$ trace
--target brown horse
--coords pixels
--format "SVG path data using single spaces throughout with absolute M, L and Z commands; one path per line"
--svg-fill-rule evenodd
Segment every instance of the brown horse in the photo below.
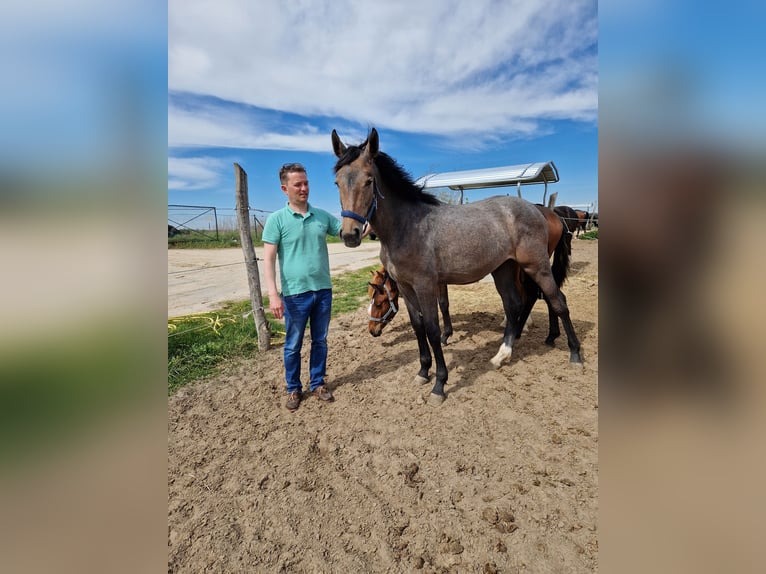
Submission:
M 398 285 L 382 265 L 378 270 L 372 271 L 373 279 L 368 284 L 368 297 L 370 297 L 370 303 L 368 307 L 368 330 L 372 336 L 377 337 L 381 335 L 384 327 L 392 321 L 399 309 L 398 299 L 399 295 Z M 442 344 L 447 344 L 447 340 L 453 333 L 451 320 L 449 312 L 449 303 L 446 285 L 440 287 L 439 304 L 444 322 L 444 327 L 441 337 Z
M 590 216 L 589 212 L 575 209 L 575 212 L 578 218 L 576 225 L 576 236 L 579 237 L 580 231 L 587 232 L 587 227 L 589 222 Z
M 579 226 L 579 222 L 580 220 L 578 215 L 574 209 L 565 205 L 561 205 L 553 207 L 553 211 L 560 216 L 571 234 L 575 234 Z
M 398 285 L 383 266 L 373 273 L 373 280 L 369 283 L 368 294 L 371 299 L 368 310 L 369 324 L 369 332 L 376 337 L 381 335 L 384 327 L 393 319 L 398 311 Z M 548 227 L 548 247 L 549 255 L 555 255 L 552 270 L 557 286 L 561 287 L 568 274 L 570 249 L 564 235 L 571 235 L 560 217 L 548 208 L 536 203 L 539 211 L 545 216 Z M 520 321 L 522 328 L 517 333 L 517 338 L 521 336 L 529 314 L 540 292 L 536 284 L 524 272 L 517 268 L 515 273 L 517 290 L 521 293 L 524 306 Z M 449 309 L 449 303 L 447 285 L 440 286 L 439 303 L 444 325 L 441 338 L 442 344 L 446 344 L 453 331 Z M 544 343 L 552 347 L 560 334 L 558 319 L 549 304 L 549 333 Z
M 393 320 L 399 308 L 398 304 L 399 290 L 397 284 L 382 265 L 378 270 L 371 271 L 373 278 L 368 284 L 368 297 L 370 297 L 370 303 L 368 309 L 369 324 L 368 327 L 370 334 L 376 337 L 381 335 L 384 327 Z
M 411 323 L 418 342 L 421 367 L 415 380 L 422 383 L 429 381 L 432 362 L 436 362 L 436 375 L 432 395 L 440 403 L 445 397 L 444 387 L 448 377 L 440 336 L 441 332 L 438 317 L 438 298 L 441 285 L 474 283 L 491 272 L 506 314 L 506 325 L 502 343 L 491 363 L 498 368 L 512 353 L 512 345 L 523 323 L 519 323 L 524 312 L 522 297 L 516 287 L 515 266 L 519 267 L 541 290 L 556 315 L 561 319 L 567 334 L 571 362 L 581 362 L 580 348 L 564 297 L 554 279 L 548 253 L 547 220 L 534 205 L 520 198 L 509 196 L 498 196 L 463 205 L 446 205 L 414 183 L 411 177 L 388 155 L 380 151 L 377 131 L 373 127 L 366 141 L 356 146 L 345 146 L 333 129 L 332 144 L 337 161 L 334 169 L 340 196 L 342 222 L 341 237 L 347 247 L 359 247 L 365 224 L 370 221 L 382 246 L 381 253 L 382 263 L 395 280 L 406 303 Z

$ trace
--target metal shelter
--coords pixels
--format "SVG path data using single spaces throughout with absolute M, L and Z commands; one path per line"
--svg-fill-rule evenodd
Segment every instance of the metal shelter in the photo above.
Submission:
M 545 204 L 547 195 L 547 184 L 560 181 L 558 171 L 553 161 L 518 165 L 428 174 L 418 179 L 415 183 L 426 189 L 445 187 L 454 190 L 460 190 L 462 203 L 463 191 L 469 189 L 517 186 L 517 196 L 521 197 L 521 186 L 532 184 L 545 184 L 545 189 L 542 203 Z

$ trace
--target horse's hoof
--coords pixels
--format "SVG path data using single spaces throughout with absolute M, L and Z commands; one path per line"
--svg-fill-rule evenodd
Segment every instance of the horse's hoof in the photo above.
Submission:
M 581 355 L 578 353 L 574 353 L 570 354 L 570 363 L 577 364 L 582 364 L 583 362 Z
M 446 397 L 445 395 L 439 395 L 434 393 L 430 393 L 428 400 L 428 404 L 432 406 L 439 406 L 445 401 Z
M 504 343 L 503 343 L 497 353 L 490 361 L 495 369 L 499 369 L 502 364 L 504 360 L 511 358 L 512 354 L 512 347 Z
M 430 378 L 426 378 L 419 375 L 417 375 L 414 380 L 413 382 L 418 385 L 424 385 L 430 382 Z

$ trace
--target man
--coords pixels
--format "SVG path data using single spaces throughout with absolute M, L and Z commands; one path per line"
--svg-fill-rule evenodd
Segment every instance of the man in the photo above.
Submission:
M 340 234 L 341 222 L 327 212 L 308 204 L 309 186 L 306 170 L 301 164 L 292 163 L 283 165 L 279 172 L 281 188 L 287 197 L 287 205 L 267 218 L 263 234 L 265 261 L 265 273 L 271 311 L 278 320 L 284 317 L 286 330 L 284 357 L 287 398 L 286 407 L 291 412 L 297 410 L 303 398 L 303 386 L 301 380 L 301 352 L 306 324 L 310 324 L 311 345 L 309 368 L 309 392 L 322 401 L 333 401 L 334 397 L 325 384 L 327 353 L 327 335 L 331 316 L 332 296 L 329 260 L 326 237 Z M 282 297 L 276 287 L 275 263 L 278 256 L 279 262 Z

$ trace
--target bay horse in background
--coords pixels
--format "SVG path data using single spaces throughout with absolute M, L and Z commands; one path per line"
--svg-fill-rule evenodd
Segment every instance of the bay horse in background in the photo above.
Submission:
M 576 236 L 579 237 L 580 231 L 586 232 L 590 217 L 590 213 L 586 211 L 574 209 L 575 212 L 578 218 L 576 229 Z
M 369 324 L 368 329 L 371 335 L 376 337 L 381 335 L 384 327 L 392 321 L 398 311 L 398 285 L 382 265 L 378 270 L 372 271 L 373 279 L 369 282 L 368 295 L 370 302 L 368 309 Z M 554 256 L 552 271 L 556 284 L 560 288 L 568 275 L 571 236 L 562 219 L 552 210 L 540 204 L 534 204 L 545 217 L 548 227 L 548 254 Z M 530 312 L 541 293 L 537 285 L 516 265 L 515 273 L 517 290 L 521 293 L 523 304 L 522 314 L 519 319 L 522 328 L 517 330 L 516 337 L 520 338 L 525 329 Z M 440 340 L 444 346 L 453 332 L 449 308 L 448 290 L 446 285 L 441 285 L 438 300 L 444 324 Z M 550 346 L 554 346 L 556 338 L 560 336 L 558 318 L 547 301 L 548 306 L 549 330 L 545 343 Z
M 553 207 L 553 211 L 561 217 L 569 232 L 573 235 L 575 234 L 579 226 L 579 216 L 573 208 L 565 205 L 562 205 Z
M 338 160 L 334 166 L 335 182 L 339 190 L 342 222 L 341 237 L 347 247 L 359 247 L 364 225 L 370 223 L 382 245 L 381 256 L 383 265 L 395 280 L 406 303 L 410 320 L 418 342 L 420 369 L 415 380 L 420 383 L 429 382 L 431 365 L 436 362 L 435 381 L 431 394 L 434 402 L 442 402 L 446 396 L 444 390 L 448 375 L 442 347 L 437 309 L 440 285 L 473 283 L 492 272 L 496 288 L 502 299 L 506 322 L 502 344 L 491 362 L 497 369 L 510 356 L 523 311 L 522 296 L 516 288 L 515 265 L 537 284 L 562 322 L 567 335 L 571 362 L 582 363 L 580 344 L 573 327 L 566 301 L 554 279 L 548 254 L 548 239 L 546 219 L 532 204 L 520 198 L 509 196 L 497 196 L 463 205 L 444 204 L 415 184 L 410 175 L 392 158 L 379 150 L 379 135 L 373 127 L 367 139 L 359 145 L 345 146 L 334 129 L 331 135 L 333 150 Z

